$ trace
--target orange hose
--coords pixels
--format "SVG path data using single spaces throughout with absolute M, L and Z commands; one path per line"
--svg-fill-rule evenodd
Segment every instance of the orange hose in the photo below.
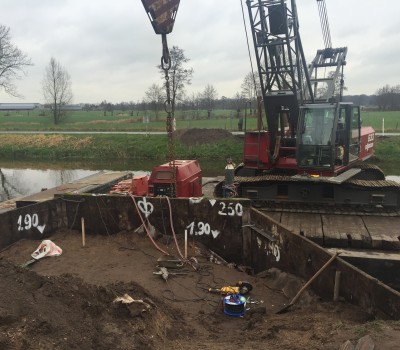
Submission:
M 168 256 L 171 255 L 165 251 L 157 245 L 153 238 L 151 236 L 143 219 L 139 209 L 135 200 L 135 198 L 131 193 L 130 195 L 134 203 L 138 214 L 142 223 L 143 227 L 144 227 L 148 237 L 149 237 L 154 246 L 160 251 L 164 254 Z

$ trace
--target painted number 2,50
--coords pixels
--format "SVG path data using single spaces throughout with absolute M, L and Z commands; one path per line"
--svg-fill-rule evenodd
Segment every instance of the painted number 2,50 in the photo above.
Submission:
M 229 203 L 227 206 L 225 202 L 220 202 L 221 208 L 221 209 L 218 213 L 219 215 L 226 216 L 233 216 L 237 215 L 238 216 L 242 216 L 243 214 L 243 208 L 242 204 L 238 203 L 235 206 L 233 203 Z

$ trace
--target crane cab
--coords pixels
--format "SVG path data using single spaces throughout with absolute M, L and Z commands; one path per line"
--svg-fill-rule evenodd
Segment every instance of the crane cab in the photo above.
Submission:
M 308 172 L 313 170 L 336 174 L 344 171 L 355 162 L 360 159 L 364 160 L 372 156 L 374 148 L 374 143 L 370 143 L 367 154 L 362 146 L 369 140 L 374 140 L 374 132 L 372 128 L 365 128 L 362 133 L 360 113 L 359 107 L 355 106 L 351 103 L 337 103 L 333 104 L 315 104 L 305 105 L 300 108 L 297 137 L 297 163 L 300 172 Z M 366 136 L 365 140 L 361 137 Z

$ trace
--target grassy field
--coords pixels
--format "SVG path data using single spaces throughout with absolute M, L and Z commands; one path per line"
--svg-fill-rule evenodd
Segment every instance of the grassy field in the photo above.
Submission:
M 37 134 L 33 135 L 5 134 L 0 139 L 0 159 L 5 160 L 67 161 L 96 160 L 115 162 L 128 163 L 133 160 L 157 160 L 162 161 L 166 160 L 167 148 L 167 138 L 162 135 L 94 135 L 90 136 L 78 135 L 49 135 Z M 229 155 L 238 162 L 242 159 L 242 141 L 236 138 L 221 140 L 215 140 L 211 143 L 192 146 L 186 146 L 175 140 L 177 159 L 223 160 Z M 386 174 L 400 174 L 400 164 L 398 157 L 400 150 L 400 137 L 382 137 L 377 139 L 376 153 L 372 162 L 382 168 Z
M 74 159 L 78 160 L 85 159 L 112 160 L 116 159 L 122 161 L 132 159 L 144 160 L 149 159 L 165 160 L 168 147 L 167 142 L 167 137 L 163 135 L 95 135 L 91 136 L 73 135 L 45 134 L 24 135 L 16 134 L 4 134 L 0 139 L 0 159 L 24 159 L 51 160 Z M 225 159 L 228 155 L 241 160 L 242 146 L 241 141 L 233 139 L 215 140 L 211 143 L 192 146 L 186 146 L 177 141 L 175 142 L 177 159 Z
M 376 132 L 382 132 L 382 127 L 384 123 L 384 128 L 385 132 L 400 132 L 400 111 L 380 112 L 365 112 L 365 111 L 361 113 L 362 119 L 362 124 L 365 126 L 372 126 Z
M 89 131 L 165 131 L 166 128 L 165 123 L 166 114 L 162 112 L 156 117 L 154 113 L 147 112 L 150 119 L 149 123 L 144 123 L 143 118 L 145 112 L 135 112 L 132 116 L 130 112 L 114 111 L 113 116 L 108 112 L 105 116 L 103 111 L 78 111 L 70 112 L 58 125 L 54 125 L 50 112 L 48 110 L 45 114 L 35 111 L 25 112 L 27 111 L 8 112 L 0 111 L 0 130 L 15 131 L 27 130 L 30 131 L 49 131 L 53 130 L 74 131 L 82 130 Z M 176 112 L 176 128 L 220 128 L 228 130 L 237 130 L 237 124 L 238 120 L 234 111 L 222 110 L 218 110 L 213 112 L 211 119 L 206 119 L 206 112 L 201 110 L 198 114 L 196 111 Z M 254 128 L 256 124 L 255 118 L 249 118 L 249 127 Z
M 167 147 L 167 140 L 165 136 L 147 135 L 93 135 L 89 136 L 69 135 L 15 135 L 5 134 L 0 137 L 0 159 L 70 160 L 88 159 L 95 160 L 113 160 L 128 161 L 132 159 L 154 159 L 165 160 Z M 140 112 L 133 116 L 126 112 L 115 112 L 112 117 L 109 112 L 105 117 L 103 111 L 93 112 L 78 111 L 70 113 L 62 123 L 55 126 L 48 111 L 46 115 L 40 115 L 36 112 L 11 112 L 7 115 L 3 110 L 0 114 L 0 130 L 7 131 L 143 131 L 165 131 L 165 122 L 160 120 L 166 116 L 160 112 L 158 121 L 152 114 L 150 123 L 143 123 L 143 116 Z M 176 142 L 177 157 L 184 159 L 223 159 L 228 155 L 238 160 L 242 158 L 242 142 L 232 139 L 230 140 L 219 140 L 213 143 L 188 147 Z M 233 111 L 223 110 L 215 112 L 212 119 L 187 119 L 193 116 L 188 112 L 184 114 L 177 112 L 177 128 L 219 128 L 231 131 L 237 130 L 237 120 L 236 115 Z M 386 173 L 400 174 L 400 163 L 397 158 L 400 151 L 400 138 L 382 138 L 378 140 L 374 162 L 381 166 Z M 385 124 L 385 132 L 400 132 L 399 126 L 400 112 L 363 112 L 363 125 L 370 125 L 378 132 L 382 132 L 382 118 Z M 254 129 L 256 124 L 255 118 L 249 118 L 247 122 L 248 129 Z M 201 118 L 206 116 L 205 111 Z
M 159 112 L 157 118 L 154 112 L 146 112 L 150 119 L 150 123 L 143 123 L 143 117 L 146 113 L 142 111 L 132 113 L 128 111 L 114 111 L 112 116 L 109 111 L 105 116 L 103 111 L 78 111 L 70 112 L 64 120 L 58 125 L 54 125 L 50 112 L 48 111 L 44 114 L 37 111 L 24 111 L 8 112 L 0 111 L 0 130 L 9 131 L 20 131 L 24 130 L 33 131 L 50 131 L 54 130 L 71 131 L 165 131 L 165 112 Z M 232 110 L 214 110 L 211 119 L 207 119 L 206 111 L 176 111 L 177 128 L 220 128 L 231 131 L 238 130 L 238 120 L 236 112 Z M 378 132 L 382 132 L 382 122 L 384 119 L 385 132 L 400 132 L 400 111 L 398 112 L 362 112 L 363 125 L 367 126 L 371 126 Z M 251 130 L 256 127 L 256 120 L 254 116 L 247 119 L 247 129 Z

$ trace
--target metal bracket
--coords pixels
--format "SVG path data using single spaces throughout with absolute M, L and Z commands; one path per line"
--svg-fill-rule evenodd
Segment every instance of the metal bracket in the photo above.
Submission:
M 271 242 L 275 242 L 277 239 L 274 235 L 266 232 L 262 229 L 259 228 L 253 224 L 245 224 L 247 225 L 242 225 L 242 228 L 247 227 L 248 227 L 255 231 L 262 236 L 267 239 Z
M 142 0 L 143 5 L 147 13 L 154 30 L 156 34 L 161 34 L 165 35 L 172 32 L 176 16 L 177 11 L 179 6 L 180 0 Z

